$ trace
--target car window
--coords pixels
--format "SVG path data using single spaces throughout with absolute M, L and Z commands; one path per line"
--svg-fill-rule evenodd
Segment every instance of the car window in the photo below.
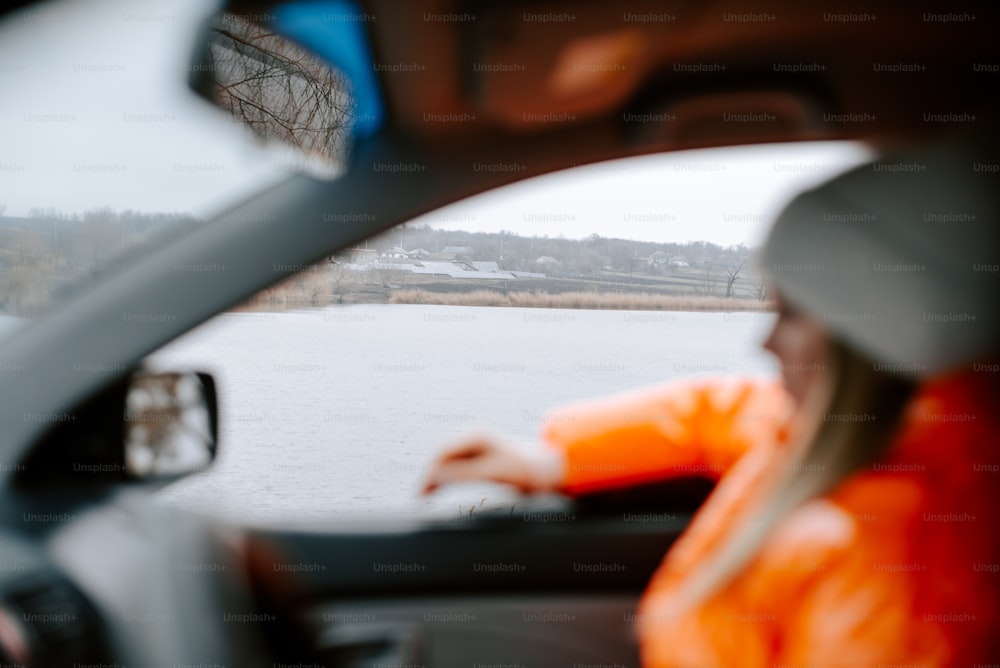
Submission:
M 19 92 L 6 98 L 0 113 L 0 307 L 0 338 L 24 319 L 46 313 L 82 285 L 119 272 L 142 247 L 148 248 L 185 226 L 198 225 L 240 199 L 289 175 L 292 165 L 279 150 L 256 141 L 233 119 L 196 96 L 188 87 L 193 37 L 212 5 L 192 0 L 134 3 L 127 0 L 86 0 L 46 3 L 9 14 L 0 25 L 0 81 L 4 90 Z
M 858 144 L 802 144 L 696 151 L 624 160 L 577 168 L 503 188 L 428 214 L 327 258 L 219 316 L 151 356 L 146 362 L 157 368 L 198 367 L 216 374 L 220 395 L 220 455 L 213 468 L 161 491 L 161 501 L 243 520 L 257 520 L 371 514 L 464 517 L 486 509 L 516 509 L 521 501 L 510 491 L 491 484 L 461 485 L 424 500 L 416 494 L 433 455 L 469 432 L 489 430 L 533 448 L 545 412 L 557 405 L 683 377 L 775 374 L 776 366 L 758 347 L 773 317 L 767 289 L 753 261 L 769 220 L 792 194 L 868 156 Z

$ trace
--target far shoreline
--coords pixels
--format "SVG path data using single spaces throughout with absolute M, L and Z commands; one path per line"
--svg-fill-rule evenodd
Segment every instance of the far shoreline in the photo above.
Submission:
M 312 292 L 287 286 L 267 290 L 230 310 L 238 312 L 270 312 L 367 304 L 386 304 L 533 308 L 593 310 L 700 312 L 774 312 L 774 301 L 703 295 L 672 295 L 643 292 L 573 291 L 554 293 L 543 291 L 502 291 L 483 289 L 460 292 L 445 292 L 408 288 L 404 289 L 378 288 L 336 295 Z

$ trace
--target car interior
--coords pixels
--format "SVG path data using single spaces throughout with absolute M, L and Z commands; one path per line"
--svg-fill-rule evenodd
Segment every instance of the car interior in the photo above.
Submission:
M 0 665 L 257 666 L 637 666 L 634 608 L 650 576 L 714 484 L 696 476 L 578 497 L 527 501 L 514 512 L 487 512 L 439 522 L 377 517 L 353 521 L 226 523 L 154 503 L 154 493 L 205 467 L 230 445 L 219 434 L 220 395 L 210 375 L 179 370 L 149 371 L 143 360 L 197 326 L 336 252 L 454 202 L 530 178 L 609 160 L 695 149 L 804 141 L 857 141 L 876 151 L 996 128 L 997 8 L 987 2 L 948 7 L 927 3 L 677 1 L 447 0 L 272 1 L 226 0 L 206 15 L 189 48 L 189 93 L 232 111 L 232 93 L 218 84 L 219 48 L 235 50 L 250 33 L 277 35 L 338 71 L 355 93 L 354 119 L 321 147 L 308 146 L 309 160 L 333 159 L 334 169 L 304 169 L 250 196 L 204 224 L 191 226 L 123 261 L 123 268 L 75 291 L 54 310 L 5 335 L 0 348 L 2 507 L 0 511 Z M 183 396 L 189 460 L 173 468 L 156 466 L 167 435 L 158 430 L 157 396 Z M 225 272 L 177 272 L 179 264 L 224 265 Z M 19 21 L 32 2 L 6 8 L 3 22 Z M 984 165 L 998 158 L 984 140 Z

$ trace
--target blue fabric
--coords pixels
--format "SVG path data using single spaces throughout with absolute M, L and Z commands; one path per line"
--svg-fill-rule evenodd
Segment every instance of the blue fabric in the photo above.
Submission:
M 352 138 L 363 138 L 375 134 L 385 122 L 385 109 L 364 24 L 369 17 L 350 0 L 304 0 L 287 3 L 274 8 L 274 29 L 317 55 L 344 73 L 351 83 L 354 108 L 352 123 Z

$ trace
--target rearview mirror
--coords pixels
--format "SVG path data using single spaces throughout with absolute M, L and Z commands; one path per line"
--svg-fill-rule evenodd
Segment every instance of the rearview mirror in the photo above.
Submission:
M 273 25 L 275 17 L 269 14 L 244 14 L 222 12 L 211 18 L 192 69 L 191 85 L 200 94 L 262 139 L 277 142 L 291 151 L 293 163 L 317 177 L 333 178 L 342 171 L 350 145 L 355 103 L 347 76 L 324 60 L 278 32 Z

